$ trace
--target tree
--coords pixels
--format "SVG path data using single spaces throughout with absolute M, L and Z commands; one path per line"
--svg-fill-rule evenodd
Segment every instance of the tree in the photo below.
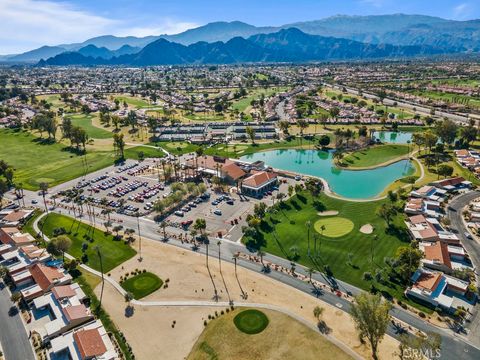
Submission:
M 425 146 L 430 150 L 428 151 L 432 152 L 432 148 L 435 146 L 438 141 L 438 137 L 430 130 L 429 130 L 424 133 L 424 140 Z
M 113 137 L 113 143 L 115 151 L 116 156 L 120 157 L 120 159 L 124 159 L 125 158 L 124 153 L 125 143 L 123 134 L 114 134 Z
M 460 132 L 463 142 L 467 147 L 469 146 L 471 142 L 473 142 L 477 139 L 478 131 L 476 127 L 472 126 L 468 126 L 466 127 L 462 127 Z
M 266 210 L 267 206 L 264 202 L 260 202 L 254 205 L 254 215 L 260 219 L 262 219 L 265 215 Z
M 395 214 L 395 210 L 394 210 L 393 206 L 386 204 L 382 204 L 382 205 L 377 211 L 377 215 L 382 218 L 386 221 L 387 225 L 390 225 L 392 219 Z
M 48 189 L 48 183 L 44 182 L 41 182 L 39 185 L 39 187 L 41 191 L 41 193 L 43 200 L 46 212 L 48 213 L 48 209 L 46 203 L 46 197 L 45 199 Z
M 297 126 L 299 127 L 300 131 L 300 136 L 303 137 L 305 128 L 308 128 L 308 122 L 303 119 L 298 119 L 297 122 Z
M 206 231 L 206 220 L 202 218 L 197 218 L 195 221 L 194 225 L 193 223 L 193 228 L 198 231 L 202 234 L 203 237 L 204 233 L 205 229 Z
M 319 140 L 319 143 L 322 147 L 323 148 L 327 147 L 330 143 L 330 137 L 327 135 L 325 134 L 321 136 Z
M 447 119 L 440 122 L 437 122 L 436 125 L 435 129 L 436 133 L 441 140 L 445 143 L 451 145 L 455 140 L 457 133 L 458 126 L 451 120 Z
M 289 131 L 290 123 L 287 121 L 283 120 L 278 123 L 279 128 L 283 133 L 286 137 L 287 136 L 289 135 Z
M 408 282 L 410 278 L 412 273 L 419 267 L 421 259 L 423 258 L 423 254 L 420 250 L 410 246 L 402 246 L 397 249 L 393 261 L 393 265 L 392 267 L 396 274 L 398 274 L 402 280 L 406 283 Z
M 454 170 L 452 166 L 444 164 L 443 164 L 439 166 L 438 167 L 437 174 L 440 176 L 448 177 L 452 175 Z
M 314 311 L 313 309 L 313 313 L 315 317 L 318 320 L 316 321 L 320 321 L 320 317 L 321 317 L 324 311 L 324 308 L 319 306 L 315 306 Z
M 374 295 L 366 293 L 361 293 L 355 297 L 355 301 L 352 303 L 350 313 L 354 321 L 357 330 L 359 334 L 360 339 L 367 339 L 370 345 L 373 359 L 378 360 L 378 345 L 386 333 L 387 327 L 390 321 L 389 312 L 391 308 L 391 304 L 380 297 L 380 295 Z
M 253 145 L 255 142 L 255 129 L 250 126 L 247 126 L 246 128 L 246 132 L 252 143 Z
M 51 254 L 55 256 L 62 255 L 63 261 L 66 259 L 64 257 L 66 252 L 71 248 L 72 242 L 70 238 L 65 235 L 61 235 L 57 237 L 56 237 L 50 241 L 47 245 L 47 251 Z

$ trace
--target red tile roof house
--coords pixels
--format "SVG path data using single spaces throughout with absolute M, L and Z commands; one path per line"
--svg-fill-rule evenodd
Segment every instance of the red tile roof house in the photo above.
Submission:
M 93 322 L 57 337 L 51 340 L 51 348 L 48 354 L 50 360 L 61 360 L 65 359 L 78 360 L 89 360 L 93 359 L 102 360 L 113 360 L 120 359 L 108 334 L 99 320 Z
M 36 298 L 32 301 L 31 309 L 36 320 L 31 326 L 42 336 L 43 341 L 51 339 L 57 336 L 89 321 L 93 319 L 93 316 L 89 309 L 82 303 L 86 298 L 86 296 L 77 283 L 72 285 L 54 286 L 51 292 Z M 42 312 L 42 310 L 47 310 L 50 316 L 47 319 L 51 321 L 46 322 L 44 318 L 34 315 Z
M 15 247 L 19 247 L 21 246 L 34 244 L 37 240 L 29 234 L 25 234 L 21 232 L 18 228 L 14 227 L 4 227 L 0 229 L 0 243 L 9 244 Z
M 422 259 L 422 265 L 426 268 L 443 271 L 444 273 L 451 274 L 455 270 L 459 269 L 460 270 L 469 269 L 473 271 L 475 270 L 464 248 L 460 245 L 453 245 L 440 241 L 432 243 L 430 242 L 423 242 L 419 244 L 420 250 L 424 252 L 424 259 Z
M 441 180 L 436 181 L 431 183 L 433 186 L 450 191 L 452 192 L 460 189 L 469 188 L 473 185 L 470 181 L 466 181 L 463 177 L 454 177 L 456 178 L 452 178 Z
M 273 189 L 273 188 L 277 183 L 277 174 L 273 172 L 260 171 L 255 173 L 249 177 L 243 180 L 241 184 L 241 188 L 242 194 L 249 196 L 256 197 L 262 197 L 264 194 L 266 192 Z
M 10 251 L 2 253 L 0 251 L 0 265 L 4 266 L 7 270 L 9 275 L 12 276 L 15 274 L 25 270 L 31 266 L 37 263 L 46 261 L 51 258 L 50 254 L 44 249 L 38 247 L 34 245 L 28 245 L 16 249 L 11 246 Z
M 188 165 L 195 168 L 198 166 L 198 171 L 207 174 L 221 178 L 225 180 L 230 183 L 235 183 L 246 175 L 246 172 L 242 170 L 238 164 L 230 159 L 214 156 L 205 155 L 188 161 L 187 162 Z
M 16 210 L 9 210 L 0 212 L 0 226 L 5 227 L 14 227 L 26 222 L 33 214 L 35 210 L 18 209 Z
M 70 284 L 72 279 L 71 275 L 62 269 L 58 269 L 54 267 L 49 267 L 42 264 L 36 264 L 24 271 L 18 273 L 11 277 L 15 285 L 19 288 L 23 298 L 27 301 L 31 300 L 48 292 L 55 286 Z
M 421 268 L 416 271 L 412 277 L 413 286 L 406 288 L 405 295 L 430 305 L 434 308 L 440 307 L 452 313 L 456 310 L 458 306 L 462 306 L 466 308 L 473 309 L 473 305 L 466 299 L 469 283 L 467 282 L 439 272 Z

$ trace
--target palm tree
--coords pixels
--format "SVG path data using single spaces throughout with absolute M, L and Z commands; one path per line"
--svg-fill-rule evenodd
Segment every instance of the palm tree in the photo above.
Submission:
M 305 225 L 306 225 L 307 229 L 307 253 L 309 257 L 310 255 L 310 235 L 311 225 L 311 221 L 308 220 Z
M 44 182 L 41 182 L 39 185 L 40 191 L 41 189 L 41 194 L 43 199 L 44 205 L 46 212 L 47 213 L 48 213 L 48 209 L 46 203 L 46 194 L 48 190 L 48 183 Z
M 316 321 L 320 321 L 320 318 L 324 311 L 324 308 L 322 307 L 316 306 L 313 311 L 313 313 L 315 317 L 318 320 Z
M 316 270 L 313 268 L 309 268 L 308 270 L 309 278 L 309 282 L 313 284 L 312 279 L 312 275 L 316 273 Z
M 137 219 L 137 225 L 139 241 L 139 259 L 137 260 L 141 261 L 143 260 L 141 250 L 142 252 L 142 240 L 140 230 L 140 226 L 139 219 L 140 215 L 138 211 L 137 211 L 135 215 Z
M 218 249 L 218 255 L 219 269 L 226 292 L 229 299 L 229 302 L 231 302 L 231 300 L 227 286 L 224 278 L 222 270 L 221 255 L 221 242 L 220 239 L 217 243 Z
M 266 268 L 264 264 L 263 257 L 265 256 L 265 252 L 263 252 L 260 248 L 257 252 L 257 256 L 261 257 L 260 258 L 260 259 L 262 266 L 262 271 L 265 271 L 266 269 Z
M 218 295 L 215 283 L 212 276 L 209 266 L 209 241 L 210 240 L 206 239 L 203 241 L 205 242 L 206 250 L 206 264 L 207 270 L 209 274 L 212 284 L 214 288 L 214 297 L 213 297 L 215 301 L 218 301 Z
M 238 252 L 234 254 L 232 258 L 234 262 L 234 266 L 235 276 L 238 284 L 241 291 L 241 295 L 244 300 L 246 298 L 246 294 L 243 289 L 240 283 L 237 272 L 237 261 L 239 257 L 239 253 Z
M 97 252 L 99 258 L 101 277 L 102 283 L 100 295 L 99 305 L 97 309 L 97 311 L 100 311 L 102 304 L 104 288 L 104 282 L 103 263 L 100 248 L 101 247 L 97 246 L 95 248 Z
M 167 223 L 164 221 L 163 220 L 160 226 L 162 228 L 163 234 L 163 241 L 167 241 L 167 237 L 166 232 Z

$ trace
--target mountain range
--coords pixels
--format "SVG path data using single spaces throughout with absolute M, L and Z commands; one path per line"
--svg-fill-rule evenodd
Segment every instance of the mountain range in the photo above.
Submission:
M 419 46 L 436 48 L 439 53 L 455 53 L 480 52 L 480 20 L 462 21 L 447 20 L 442 18 L 420 15 L 393 14 L 392 15 L 358 16 L 348 16 L 340 15 L 319 20 L 293 23 L 275 27 L 270 26 L 258 27 L 237 21 L 229 22 L 215 22 L 174 35 L 161 35 L 142 37 L 118 37 L 109 35 L 92 38 L 81 43 L 63 44 L 56 46 L 45 46 L 22 54 L 1 56 L 0 61 L 19 62 L 36 62 L 42 59 L 47 59 L 63 53 L 72 52 L 77 52 L 87 57 L 109 59 L 127 54 L 138 53 L 148 45 L 161 39 L 186 46 L 192 45 L 200 42 L 213 43 L 222 42 L 226 44 L 234 38 L 241 37 L 246 39 L 256 35 L 276 33 L 286 29 L 295 28 L 307 34 L 351 40 L 367 44 L 376 45 L 386 44 L 398 46 Z
M 392 58 L 402 58 L 416 56 L 425 56 L 443 54 L 443 50 L 428 46 L 400 46 L 384 44 L 368 44 L 346 39 L 307 34 L 295 28 L 288 28 L 274 33 L 254 35 L 248 38 L 236 37 L 225 42 L 218 41 L 213 43 L 199 42 L 189 45 L 184 45 L 166 40 L 161 38 L 149 44 L 137 53 L 108 58 L 84 55 L 79 52 L 65 52 L 38 63 L 42 66 L 49 65 L 120 65 L 139 66 L 162 65 L 207 64 L 223 64 L 272 62 L 298 62 Z

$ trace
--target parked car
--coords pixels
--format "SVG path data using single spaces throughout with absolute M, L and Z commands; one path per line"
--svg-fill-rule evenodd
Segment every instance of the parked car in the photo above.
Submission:
M 222 211 L 219 209 L 215 209 L 214 212 L 215 215 L 220 215 L 218 216 L 222 215 Z
M 184 212 L 180 211 L 176 211 L 175 214 L 176 216 L 183 217 L 184 216 Z
M 465 232 L 464 233 L 465 237 L 468 239 L 473 239 L 472 235 L 467 231 Z

